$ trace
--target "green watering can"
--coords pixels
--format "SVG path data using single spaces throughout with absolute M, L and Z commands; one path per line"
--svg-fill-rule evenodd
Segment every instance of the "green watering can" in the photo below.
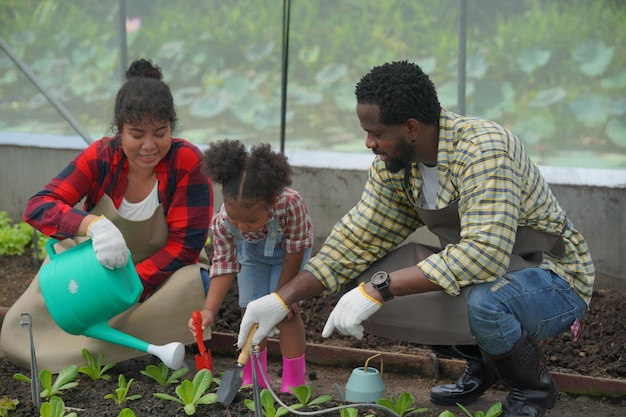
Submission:
M 52 317 L 59 327 L 70 334 L 86 336 L 145 352 L 159 357 L 164 364 L 172 369 L 179 369 L 183 364 L 185 352 L 183 343 L 173 342 L 162 346 L 150 344 L 109 326 L 108 320 L 136 304 L 143 290 L 143 286 L 130 257 L 126 267 L 110 270 L 99 263 L 92 246 L 91 240 L 87 240 L 60 253 L 56 253 L 54 245 L 59 240 L 49 239 L 46 246 L 50 259 L 41 269 L 39 273 L 40 288 L 47 307 Z

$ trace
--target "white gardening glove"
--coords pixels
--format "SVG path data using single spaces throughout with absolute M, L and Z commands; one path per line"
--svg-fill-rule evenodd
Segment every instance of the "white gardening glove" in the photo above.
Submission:
M 87 230 L 87 235 L 91 238 L 94 251 L 95 251 L 97 260 L 104 266 L 111 269 L 124 267 L 128 261 L 128 249 L 124 237 L 118 228 L 109 220 L 105 216 L 100 216 L 91 223 Z
M 247 306 L 241 322 L 237 345 L 239 349 L 243 348 L 251 328 L 255 323 L 259 324 L 258 328 L 252 339 L 252 344 L 257 345 L 271 333 L 277 324 L 281 322 L 288 314 L 288 308 L 279 296 L 274 292 L 250 302 Z
M 365 283 L 361 283 L 358 287 L 353 289 L 341 297 L 339 301 L 331 313 L 323 329 L 322 336 L 326 338 L 331 336 L 335 328 L 343 335 L 350 335 L 360 340 L 363 337 L 364 327 L 360 324 L 381 308 L 382 304 L 374 299 L 366 293 L 363 287 Z

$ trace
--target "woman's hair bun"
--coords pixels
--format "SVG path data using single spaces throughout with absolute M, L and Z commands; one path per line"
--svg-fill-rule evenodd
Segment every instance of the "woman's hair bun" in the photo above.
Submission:
M 163 76 L 161 68 L 155 65 L 153 65 L 151 61 L 142 58 L 132 62 L 126 73 L 126 79 L 137 77 L 141 77 L 154 78 L 162 81 Z

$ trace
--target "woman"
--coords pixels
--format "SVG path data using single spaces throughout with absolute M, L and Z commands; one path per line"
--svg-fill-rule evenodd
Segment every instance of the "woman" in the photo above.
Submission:
M 202 269 L 206 270 L 209 264 L 204 249 L 213 208 L 212 184 L 201 171 L 202 152 L 185 139 L 171 138 L 177 119 L 171 92 L 167 84 L 163 82 L 161 69 L 143 58 L 132 63 L 126 74 L 126 81 L 118 92 L 114 112 L 113 136 L 100 139 L 83 151 L 55 178 L 28 201 L 23 219 L 46 235 L 62 240 L 56 247 L 57 253 L 89 237 L 99 263 L 111 269 L 126 266 L 129 251 L 143 285 L 140 303 L 111 320 L 111 326 L 152 344 L 174 341 L 193 342 L 184 324 L 191 311 L 180 306 L 194 305 L 194 296 L 202 303 Z M 8 312 L 3 322 L 1 338 L 2 349 L 12 362 L 22 365 L 30 364 L 28 333 L 19 329 L 19 314 L 29 311 L 33 321 L 33 333 L 39 366 L 54 372 L 70 364 L 81 364 L 81 349 L 86 348 L 95 356 L 103 352 L 108 363 L 140 356 L 142 352 L 84 337 L 69 335 L 56 326 L 45 307 L 40 290 L 37 276 L 22 296 Z M 83 209 L 74 207 L 84 198 Z

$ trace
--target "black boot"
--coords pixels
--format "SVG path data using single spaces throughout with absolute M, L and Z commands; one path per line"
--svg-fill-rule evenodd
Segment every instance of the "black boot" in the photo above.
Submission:
M 510 352 L 496 356 L 490 356 L 483 351 L 483 355 L 488 362 L 492 363 L 501 379 L 512 388 L 503 405 L 503 413 L 501 417 L 543 417 L 545 412 L 556 404 L 558 397 L 558 390 L 556 384 L 548 370 L 543 355 L 537 345 L 524 331 L 520 340 Z
M 478 398 L 490 387 L 498 380 L 497 375 L 484 360 L 478 347 L 474 345 L 462 345 L 458 346 L 433 346 L 434 350 L 439 353 L 457 358 L 461 358 L 466 360 L 466 364 L 464 372 L 455 384 L 448 384 L 436 386 L 431 389 L 430 398 L 434 404 L 443 405 L 469 404 Z

